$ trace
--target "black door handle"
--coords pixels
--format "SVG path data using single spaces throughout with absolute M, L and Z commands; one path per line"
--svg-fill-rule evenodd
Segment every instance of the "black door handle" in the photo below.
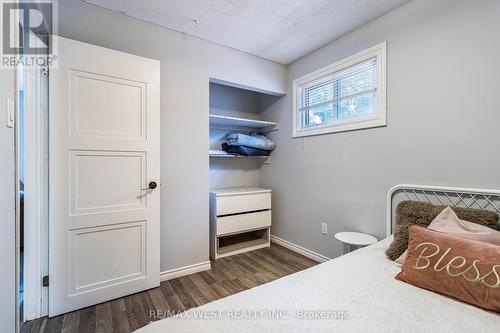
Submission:
M 148 185 L 148 188 L 144 189 L 141 190 L 152 190 L 156 189 L 158 185 L 157 184 L 155 181 L 151 181 Z

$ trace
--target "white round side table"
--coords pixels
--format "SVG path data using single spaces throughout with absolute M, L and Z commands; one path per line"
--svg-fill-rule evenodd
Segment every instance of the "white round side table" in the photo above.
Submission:
M 335 234 L 335 238 L 344 244 L 342 255 L 351 251 L 351 246 L 362 247 L 376 243 L 379 240 L 373 236 L 365 233 L 355 232 L 340 232 Z

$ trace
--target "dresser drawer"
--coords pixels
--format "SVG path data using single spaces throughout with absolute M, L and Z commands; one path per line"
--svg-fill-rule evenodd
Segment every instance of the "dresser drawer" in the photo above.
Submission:
M 231 196 L 225 196 L 217 197 L 217 204 L 216 215 L 218 216 L 245 212 L 249 212 L 261 210 L 270 209 L 271 207 L 271 193 L 257 193 L 253 194 L 247 194 Z
M 243 214 L 221 217 L 217 218 L 217 236 L 222 235 L 240 232 L 242 231 L 268 227 L 271 226 L 271 211 L 270 210 L 266 211 Z

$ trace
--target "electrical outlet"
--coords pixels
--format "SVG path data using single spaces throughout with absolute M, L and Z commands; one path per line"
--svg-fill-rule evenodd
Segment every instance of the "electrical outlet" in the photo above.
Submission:
M 327 235 L 328 233 L 327 228 L 327 224 L 325 223 L 321 223 L 321 232 L 323 235 Z

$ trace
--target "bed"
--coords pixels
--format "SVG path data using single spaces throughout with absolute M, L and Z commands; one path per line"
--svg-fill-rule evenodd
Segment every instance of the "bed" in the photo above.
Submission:
M 392 240 L 392 235 L 375 244 L 286 277 L 190 310 L 180 315 L 158 321 L 143 328 L 138 332 L 296 332 L 480 332 L 499 332 L 500 315 L 396 280 L 394 276 L 400 271 L 400 265 L 386 258 L 384 252 Z M 392 230 L 394 206 L 398 201 L 408 197 L 412 200 L 427 201 L 454 206 L 478 207 L 498 211 L 500 207 L 500 192 L 492 191 L 404 185 L 393 188 L 388 195 L 388 233 Z

